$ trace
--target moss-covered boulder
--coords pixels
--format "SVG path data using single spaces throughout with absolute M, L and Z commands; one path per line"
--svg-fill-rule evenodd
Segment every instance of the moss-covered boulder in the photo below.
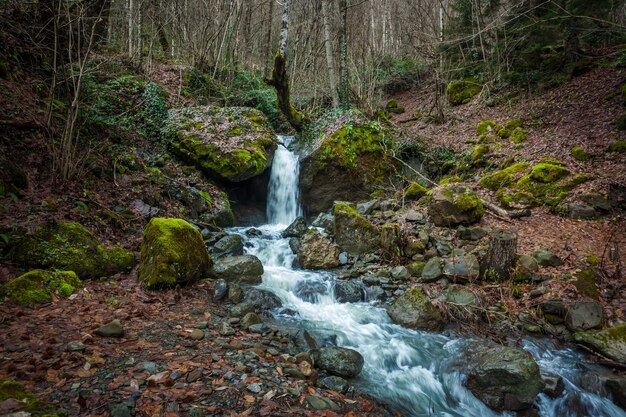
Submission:
M 393 146 L 392 135 L 380 123 L 371 121 L 357 110 L 343 113 L 334 112 L 325 115 L 312 124 L 299 141 L 301 145 L 300 187 L 303 206 L 310 214 L 315 215 L 331 208 L 334 201 L 347 201 L 366 200 L 377 187 L 385 182 L 386 178 L 392 173 L 393 159 L 391 153 Z
M 587 161 L 591 158 L 590 154 L 586 152 L 584 148 L 580 146 L 576 146 L 571 149 L 571 154 L 574 159 L 581 162 Z
M 8 380 L 0 380 L 0 404 L 4 404 L 8 407 L 0 410 L 4 415 L 9 416 L 55 417 L 60 417 L 68 415 L 63 410 L 59 410 L 52 406 L 41 401 L 34 395 L 26 390 L 23 385 L 17 382 Z M 9 405 L 8 400 L 15 400 L 11 407 Z
M 334 214 L 334 232 L 335 240 L 340 249 L 351 254 L 358 255 L 375 251 L 378 247 L 380 243 L 380 232 L 378 228 L 358 213 L 353 207 L 346 203 L 340 203 L 335 205 L 333 212 Z
M 428 211 L 432 221 L 435 225 L 448 227 L 459 225 L 469 225 L 480 221 L 485 211 L 481 200 L 477 194 L 465 185 L 459 184 L 451 184 L 438 187 L 432 190 Z
M 588 347 L 604 356 L 622 364 L 626 366 L 626 324 L 622 324 L 608 329 L 596 332 L 580 332 L 574 334 L 574 339 L 578 342 Z
M 478 94 L 479 94 L 482 88 L 479 82 L 473 78 L 464 78 L 466 79 L 451 82 L 447 87 L 447 94 L 450 104 L 454 106 L 468 103 Z
M 83 287 L 82 283 L 74 271 L 50 271 L 37 269 L 39 270 L 33 270 L 14 279 L 0 288 L 0 294 L 7 297 L 17 303 L 23 305 L 27 305 L 47 302 L 51 300 L 52 294 L 58 294 L 62 296 L 67 297 Z
M 404 199 L 408 201 L 414 201 L 418 200 L 427 194 L 428 190 L 420 184 L 414 181 L 404 192 Z
M 527 170 L 530 165 L 524 162 L 518 162 L 502 170 L 494 172 L 485 176 L 479 180 L 479 185 L 491 191 L 496 191 L 503 187 L 507 186 L 514 182 L 515 175 Z
M 17 234 L 13 235 L 13 246 L 9 253 L 10 259 L 26 267 L 73 271 L 82 279 L 108 276 L 121 272 L 125 272 L 131 269 L 135 261 L 134 255 L 118 247 L 107 249 L 100 245 L 95 236 L 83 226 L 77 223 L 60 223 L 51 227 L 40 227 L 33 235 Z
M 208 275 L 209 269 L 212 264 L 212 260 L 202 239 L 200 232 L 184 220 L 172 218 L 153 218 L 144 231 L 141 247 L 141 258 L 138 272 L 140 280 L 150 289 L 155 289 L 172 287 L 178 284 L 183 285 L 193 283 Z
M 261 112 L 253 108 L 237 107 L 223 108 L 208 106 L 200 106 L 180 109 L 171 111 L 165 128 L 166 136 L 169 140 L 172 151 L 185 162 L 194 165 L 211 177 L 232 182 L 243 181 L 261 174 L 271 165 L 277 142 L 266 118 Z
M 414 288 L 407 291 L 401 296 L 394 301 L 392 305 L 388 308 L 387 313 L 393 321 L 403 326 L 422 330 L 437 331 L 442 329 L 445 323 L 443 316 L 439 310 L 435 307 L 419 289 Z

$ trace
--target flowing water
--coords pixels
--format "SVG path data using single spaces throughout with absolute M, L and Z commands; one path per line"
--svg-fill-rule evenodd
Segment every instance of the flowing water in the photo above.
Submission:
M 353 303 L 337 303 L 334 296 L 334 277 L 327 272 L 292 269 L 295 256 L 289 248 L 288 239 L 281 238 L 280 232 L 301 213 L 297 191 L 298 157 L 281 146 L 276 152 L 271 174 L 267 212 L 270 224 L 257 227 L 264 235 L 255 237 L 245 236 L 246 228 L 234 228 L 230 231 L 241 235 L 247 242 L 247 252 L 260 258 L 265 268 L 261 288 L 269 289 L 280 297 L 285 306 L 298 312 L 297 319 L 302 327 L 318 334 L 334 334 L 338 345 L 355 349 L 363 355 L 365 363 L 362 373 L 353 383 L 360 389 L 408 416 L 508 416 L 514 413 L 496 413 L 488 408 L 463 387 L 464 377 L 454 365 L 463 357 L 465 347 L 470 340 L 407 329 L 392 323 L 385 310 L 369 302 Z M 534 356 L 543 371 L 563 376 L 566 386 L 565 393 L 555 400 L 540 393 L 537 402 L 541 417 L 626 417 L 626 413 L 606 398 L 579 388 L 585 368 L 583 357 L 571 350 L 558 350 L 545 341 L 526 341 L 523 347 Z M 315 293 L 302 298 L 296 295 L 304 283 L 310 288 L 316 288 Z M 292 138 L 282 137 L 282 142 L 288 145 Z

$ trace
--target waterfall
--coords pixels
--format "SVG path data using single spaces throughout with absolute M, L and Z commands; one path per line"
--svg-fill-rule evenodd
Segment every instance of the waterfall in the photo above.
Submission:
M 298 216 L 302 214 L 299 199 L 298 178 L 299 180 L 299 163 L 298 156 L 292 152 L 287 148 L 294 138 L 291 136 L 278 136 L 279 142 L 281 142 L 275 153 L 270 176 L 267 206 L 266 212 L 269 224 L 276 224 L 289 225 Z

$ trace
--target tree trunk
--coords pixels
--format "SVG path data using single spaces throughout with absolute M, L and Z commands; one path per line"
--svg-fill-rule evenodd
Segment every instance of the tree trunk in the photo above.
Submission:
M 274 0 L 269 0 L 268 21 L 268 28 L 265 41 L 266 45 L 265 50 L 268 56 L 271 57 L 272 46 L 273 11 Z M 272 60 L 268 59 L 264 72 L 268 76 L 273 64 Z
M 340 81 L 339 101 L 340 107 L 344 110 L 348 110 L 350 106 L 348 71 L 348 58 L 347 35 L 347 0 L 339 0 L 339 7 L 341 15 L 341 27 L 340 34 L 341 58 Z
M 339 103 L 339 100 L 337 88 L 337 80 L 335 72 L 335 66 L 333 54 L 333 50 L 331 41 L 330 28 L 328 5 L 328 0 L 322 0 L 322 10 L 324 34 L 324 39 L 326 55 L 327 67 L 333 107 L 337 107 Z
M 486 279 L 490 279 L 498 281 L 505 281 L 511 278 L 516 264 L 517 254 L 518 234 L 515 228 L 507 229 L 495 229 L 492 233 L 490 239 L 488 252 L 483 266 L 481 275 Z

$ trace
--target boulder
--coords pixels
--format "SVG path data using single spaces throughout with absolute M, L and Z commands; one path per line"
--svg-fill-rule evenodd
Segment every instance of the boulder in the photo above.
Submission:
M 243 243 L 243 239 L 238 235 L 227 235 L 216 242 L 211 249 L 211 253 L 214 258 L 217 258 L 223 256 L 236 256 L 243 255 L 244 249 Z
M 301 267 L 309 269 L 327 269 L 339 266 L 339 258 L 340 250 L 338 246 L 325 237 L 317 229 L 311 229 L 302 237 L 298 250 L 298 261 Z
M 472 351 L 467 352 L 468 367 L 466 386 L 473 394 L 491 408 L 498 411 L 506 410 L 515 411 L 531 408 L 536 396 L 544 389 L 539 367 L 530 354 L 518 348 L 499 346 L 480 346 L 472 345 Z
M 251 312 L 252 313 L 248 313 L 241 318 L 240 324 L 242 329 L 247 330 L 251 325 L 263 323 L 261 319 L 257 313 Z
M 526 255 L 519 255 L 517 262 L 517 268 L 516 273 L 514 277 L 517 280 L 524 280 L 531 279 L 537 272 L 539 268 L 539 265 L 537 261 L 534 257 Z
M 579 332 L 574 334 L 574 339 L 578 342 L 588 347 L 602 355 L 623 365 L 626 365 L 626 324 L 622 324 L 602 331 L 594 332 Z
M 330 347 L 323 347 L 313 352 L 314 363 L 317 368 L 324 370 L 333 375 L 345 378 L 353 378 L 360 374 L 364 364 L 364 359 L 360 353 L 352 349 L 341 347 L 332 346 Z
M 482 227 L 471 227 L 459 226 L 457 230 L 458 237 L 463 240 L 467 240 L 476 241 L 481 239 L 487 234 L 487 230 Z
M 308 228 L 305 220 L 303 216 L 298 216 L 281 234 L 283 238 L 299 238 L 307 232 Z
M 419 253 L 423 253 L 427 245 L 419 238 L 414 236 L 410 236 L 407 241 L 404 247 L 404 252 L 407 257 L 412 257 Z
M 462 225 L 468 226 L 479 221 L 484 214 L 485 210 L 479 196 L 476 193 L 466 186 L 458 184 L 446 184 L 433 189 L 431 195 L 428 212 L 434 225 L 448 227 Z
M 107 249 L 100 245 L 95 236 L 82 225 L 72 222 L 68 222 L 49 227 L 40 227 L 31 235 L 16 233 L 10 234 L 9 239 L 10 249 L 8 255 L 9 259 L 27 268 L 54 269 L 68 271 L 74 271 L 80 279 L 97 278 L 123 272 L 128 272 L 134 264 L 135 258 L 133 254 L 118 247 Z
M 293 237 L 289 239 L 289 246 L 293 254 L 297 254 L 299 250 L 301 245 L 301 241 L 299 238 Z
M 428 283 L 437 281 L 442 275 L 442 272 L 440 264 L 441 262 L 441 258 L 435 256 L 428 260 L 424 267 L 422 271 L 421 278 L 422 282 Z
M 138 277 L 150 289 L 172 287 L 178 284 L 183 285 L 193 283 L 208 275 L 212 260 L 202 239 L 200 232 L 184 220 L 172 218 L 153 218 L 145 229 L 141 245 L 141 258 L 138 271 Z
M 95 334 L 102 337 L 115 338 L 119 338 L 123 337 L 125 333 L 120 321 L 116 319 L 98 328 L 94 331 L 94 335 Z
M 244 297 L 244 303 L 251 305 L 255 309 L 261 311 L 265 311 L 280 307 L 282 306 L 282 302 L 279 297 L 270 291 L 256 288 L 254 288 L 247 292 Z
M 465 281 L 470 281 L 478 278 L 480 270 L 480 266 L 478 260 L 474 255 L 467 255 L 463 256 L 456 256 L 443 259 L 443 274 L 452 278 Z
M 346 203 L 340 203 L 335 205 L 333 212 L 334 216 L 334 232 L 335 240 L 341 250 L 354 255 L 359 255 L 375 251 L 378 247 L 380 242 L 380 233 L 377 227 L 356 212 L 356 210 Z
M 437 331 L 442 329 L 445 323 L 443 316 L 439 310 L 433 305 L 419 289 L 414 288 L 407 291 L 401 296 L 394 301 L 392 305 L 388 308 L 387 312 L 393 321 L 403 326 L 422 330 Z
M 335 283 L 334 293 L 335 291 L 335 297 L 337 301 L 342 303 L 353 302 L 359 302 L 364 300 L 364 289 L 357 282 L 345 280 L 337 280 Z
M 567 206 L 567 210 L 568 214 L 571 219 L 592 219 L 597 217 L 597 213 L 595 209 L 589 205 L 578 203 L 569 203 Z
M 349 388 L 349 384 L 347 380 L 337 376 L 332 375 L 320 378 L 317 385 L 323 388 L 342 393 L 346 393 Z
M 540 266 L 549 267 L 549 266 L 554 267 L 558 266 L 563 265 L 563 261 L 553 252 L 549 250 L 545 249 L 538 249 L 533 252 L 533 256 L 537 262 Z
M 326 295 L 328 291 L 327 285 L 323 282 L 316 280 L 304 280 L 297 283 L 294 289 L 294 294 L 299 298 L 303 300 L 311 303 L 315 303 L 319 301 L 319 296 Z
M 565 318 L 565 323 L 568 329 L 574 332 L 586 331 L 592 329 L 601 328 L 603 321 L 603 310 L 602 306 L 599 302 L 590 300 L 576 301 L 567 311 Z
M 395 280 L 404 281 L 408 280 L 410 278 L 411 274 L 407 267 L 400 265 L 391 269 L 390 273 L 392 278 Z
M 256 256 L 247 254 L 246 255 L 234 256 L 227 256 L 217 259 L 212 270 L 216 277 L 224 279 L 229 282 L 241 282 L 251 284 L 260 284 L 262 280 L 261 276 L 263 275 L 264 271 L 262 263 Z
M 455 285 L 451 285 L 445 290 L 444 294 L 446 301 L 460 306 L 477 307 L 481 306 L 483 303 L 483 298 L 476 292 L 467 289 L 461 286 Z
M 22 305 L 27 305 L 47 302 L 51 301 L 52 294 L 57 293 L 65 297 L 67 297 L 83 287 L 82 283 L 73 271 L 56 271 L 34 270 L 10 281 L 5 285 L 0 287 L 0 297 L 6 296 L 15 302 Z
M 312 227 L 318 227 L 330 232 L 334 229 L 334 216 L 330 213 L 320 213 L 312 223 Z
M 172 110 L 164 128 L 165 137 L 169 139 L 173 153 L 187 163 L 195 166 L 210 176 L 219 180 L 233 182 L 240 182 L 262 174 L 271 165 L 277 144 L 273 133 L 265 116 L 257 109 L 241 107 L 222 108 L 211 106 L 198 106 Z

